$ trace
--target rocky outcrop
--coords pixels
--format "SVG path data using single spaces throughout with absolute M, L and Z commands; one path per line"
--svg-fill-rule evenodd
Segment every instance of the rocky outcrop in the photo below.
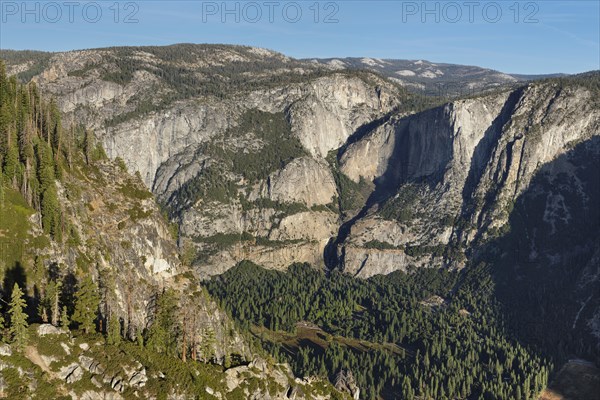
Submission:
M 283 217 L 278 226 L 273 228 L 268 236 L 269 240 L 281 242 L 302 240 L 318 242 L 326 242 L 336 233 L 338 226 L 338 216 L 330 211 L 307 211 Z
M 83 355 L 79 355 L 79 363 L 82 368 L 93 375 L 103 375 L 106 369 L 97 361 L 91 357 Z
M 12 354 L 12 350 L 10 345 L 6 344 L 2 344 L 1 346 L 0 344 L 0 356 L 11 356 Z
M 265 361 L 261 359 L 256 359 L 247 365 L 231 368 L 225 371 L 227 390 L 232 393 L 238 393 L 246 399 L 255 400 L 297 400 L 301 399 L 314 400 L 322 400 L 334 398 L 341 395 L 341 398 L 348 398 L 345 394 L 344 390 L 337 389 L 337 392 L 332 392 L 329 388 L 322 386 L 323 382 L 320 378 L 308 378 L 304 379 L 294 378 L 291 370 L 287 364 L 276 364 L 272 367 Z M 263 381 L 269 380 L 271 385 L 266 393 L 260 389 L 250 387 L 247 382 L 254 378 Z
M 268 242 L 264 244 L 253 242 L 249 242 L 241 240 L 230 245 L 225 249 L 213 252 L 210 247 L 197 249 L 201 253 L 209 254 L 208 258 L 197 264 L 195 268 L 200 278 L 205 279 L 211 276 L 222 274 L 240 262 L 245 260 L 253 262 L 266 268 L 280 270 L 285 270 L 289 267 L 290 262 L 307 263 L 317 266 L 322 266 L 323 263 L 322 254 L 328 241 L 316 242 L 295 241 L 285 242 Z
M 64 240 L 54 240 L 39 226 L 40 214 L 33 209 L 25 209 L 25 202 L 19 203 L 26 211 L 19 223 L 27 234 L 22 241 L 23 276 L 31 277 L 37 271 L 61 282 L 64 293 L 74 293 L 84 273 L 104 288 L 99 311 L 105 317 L 108 310 L 122 321 L 123 333 L 128 339 L 135 339 L 151 323 L 155 296 L 164 288 L 172 288 L 181 304 L 187 304 L 189 295 L 198 291 L 192 271 L 181 263 L 172 231 L 150 193 L 139 179 L 129 175 L 117 164 L 104 160 L 96 160 L 90 166 L 77 159 L 70 170 L 65 168 L 60 181 L 56 182 L 64 229 Z M 234 328 L 233 323 L 209 296 L 203 294 L 185 307 L 195 314 L 198 325 L 190 331 L 198 344 L 203 342 L 203 353 L 206 358 L 218 363 L 231 354 L 249 358 L 248 346 Z M 36 329 L 37 335 L 54 340 L 65 340 L 66 335 L 64 330 L 49 324 L 41 324 Z M 44 290 L 45 284 L 37 274 L 35 279 L 28 279 L 23 288 L 33 294 L 37 290 Z M 78 379 L 79 372 L 73 368 L 63 371 L 64 379 Z M 82 350 L 89 346 L 81 342 Z M 50 363 L 50 358 L 40 364 Z
M 61 368 L 58 373 L 58 377 L 64 381 L 68 384 L 72 384 L 80 380 L 83 375 L 83 371 L 80 365 L 76 363 L 73 363 Z
M 307 262 L 318 266 L 323 265 L 322 254 L 330 238 L 335 235 L 339 226 L 339 218 L 337 214 L 327 209 L 314 211 L 304 208 L 275 209 L 268 206 L 244 210 L 241 204 L 225 204 L 211 203 L 204 206 L 194 208 L 185 212 L 181 223 L 182 231 L 186 236 L 195 238 L 193 244 L 197 254 L 206 257 L 203 261 L 196 264 L 196 269 L 202 277 L 219 274 L 234 266 L 242 260 L 249 260 L 269 268 L 284 270 L 293 262 Z
M 337 187 L 328 165 L 324 160 L 302 157 L 294 160 L 251 188 L 245 204 L 235 201 L 225 204 L 218 202 L 202 202 L 180 212 L 180 232 L 187 237 L 192 238 L 199 254 L 209 254 L 202 263 L 196 263 L 196 269 L 204 276 L 221 273 L 246 258 L 269 268 L 284 269 L 294 262 L 309 262 L 315 265 L 323 265 L 322 254 L 327 243 L 339 227 L 339 218 L 335 209 L 335 200 L 337 196 Z

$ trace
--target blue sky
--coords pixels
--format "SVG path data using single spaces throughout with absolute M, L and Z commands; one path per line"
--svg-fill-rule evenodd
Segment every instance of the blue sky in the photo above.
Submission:
M 600 1 L 468 1 L 313 1 L 155 1 L 14 1 L 0 0 L 0 49 L 30 49 L 54 51 L 125 45 L 163 45 L 177 43 L 221 43 L 250 45 L 273 49 L 297 58 L 354 56 L 383 58 L 424 59 L 432 61 L 483 66 L 513 73 L 546 73 L 559 72 L 574 73 L 600 68 Z

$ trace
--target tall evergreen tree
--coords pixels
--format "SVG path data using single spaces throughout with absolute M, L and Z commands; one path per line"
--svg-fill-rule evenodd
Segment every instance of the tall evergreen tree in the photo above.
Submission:
M 70 327 L 70 321 L 68 313 L 68 310 L 66 306 L 63 306 L 60 318 L 60 324 L 62 329 L 66 331 L 69 331 Z
M 73 321 L 79 324 L 79 328 L 83 330 L 86 334 L 95 330 L 95 322 L 97 315 L 100 302 L 100 298 L 97 285 L 93 281 L 91 277 L 87 276 L 81 283 L 80 287 L 75 294 L 76 300 L 74 313 L 72 317 Z
M 120 344 L 121 340 L 121 323 L 119 318 L 116 313 L 112 313 L 108 323 L 107 338 L 107 343 L 111 345 L 116 345 Z
M 38 165 L 38 176 L 40 183 L 40 189 L 42 193 L 52 186 L 53 186 L 56 178 L 55 171 L 55 167 L 53 157 L 53 153 L 51 147 L 39 140 L 36 146 L 36 150 Z
M 26 306 L 25 298 L 23 298 L 24 294 L 18 284 L 14 283 L 13 289 L 9 306 L 10 324 L 9 332 L 11 337 L 12 342 L 18 350 L 23 350 L 28 340 L 28 333 L 27 329 L 28 327 L 27 316 L 24 310 Z
M 174 292 L 169 289 L 158 295 L 152 324 L 148 331 L 147 345 L 159 353 L 165 353 L 169 355 L 175 355 L 177 351 L 178 328 L 176 319 L 177 311 L 177 300 Z
M 51 186 L 45 190 L 42 196 L 41 210 L 42 218 L 42 226 L 45 232 L 52 235 L 59 242 L 61 238 L 60 221 L 60 206 L 55 186 Z
M 62 287 L 62 283 L 59 281 L 50 281 L 46 288 L 46 294 L 47 302 L 50 312 L 50 320 L 53 326 L 59 326 L 60 312 L 61 312 L 60 307 L 59 301 L 61 293 Z

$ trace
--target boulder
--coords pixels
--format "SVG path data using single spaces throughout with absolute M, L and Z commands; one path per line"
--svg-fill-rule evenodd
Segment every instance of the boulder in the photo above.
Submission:
M 1 345 L 0 346 L 0 356 L 11 356 L 12 354 L 12 350 L 9 344 L 3 344 Z
M 50 324 L 41 324 L 38 328 L 37 330 L 38 336 L 55 335 L 63 334 L 67 333 L 63 330 Z
M 98 362 L 92 358 L 87 356 L 82 355 L 78 358 L 82 368 L 87 371 L 94 375 L 100 375 L 104 373 L 105 371 L 104 367 L 101 366 L 99 362 Z
M 144 387 L 148 379 L 147 377 L 145 368 L 142 369 L 134 373 L 129 380 L 129 385 L 133 387 L 140 387 L 138 388 Z
M 73 363 L 69 365 L 61 368 L 58 374 L 59 378 L 65 381 L 66 383 L 71 384 L 78 381 L 82 378 L 83 374 L 83 370 L 78 363 Z
M 123 382 L 123 380 L 121 376 L 118 375 L 113 377 L 110 383 L 111 388 L 116 391 L 121 393 L 123 392 L 125 388 Z

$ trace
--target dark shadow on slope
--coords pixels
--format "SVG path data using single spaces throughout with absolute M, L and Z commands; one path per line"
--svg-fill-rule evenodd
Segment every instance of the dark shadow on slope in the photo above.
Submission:
M 554 358 L 560 364 L 572 358 L 581 358 L 600 363 L 600 339 L 592 334 L 589 322 L 595 315 L 600 320 L 600 137 L 595 137 L 576 146 L 571 150 L 543 166 L 533 178 L 528 188 L 517 200 L 509 218 L 510 230 L 507 234 L 483 245 L 477 262 L 484 262 L 489 266 L 495 286 L 494 295 L 501 305 L 508 329 L 514 337 L 523 343 L 531 345 Z
M 13 266 L 6 271 L 2 286 L 3 289 L 4 299 L 6 302 L 10 302 L 14 285 L 15 283 L 18 284 L 22 291 L 25 293 L 27 288 L 27 275 L 25 270 L 20 262 L 16 262 Z
M 27 273 L 21 263 L 17 261 L 13 266 L 6 271 L 2 285 L 2 296 L 6 306 L 10 303 L 15 283 L 18 284 L 24 294 L 27 306 L 25 312 L 30 316 L 35 316 L 37 313 L 37 306 L 40 300 L 39 291 L 36 284 L 34 285 L 33 292 L 33 297 L 30 297 L 27 292 Z
M 78 281 L 73 272 L 69 271 L 63 276 L 62 281 L 62 290 L 61 294 L 60 303 L 66 305 L 68 309 L 69 314 L 72 314 L 74 311 L 75 297 L 75 293 L 78 288 Z

